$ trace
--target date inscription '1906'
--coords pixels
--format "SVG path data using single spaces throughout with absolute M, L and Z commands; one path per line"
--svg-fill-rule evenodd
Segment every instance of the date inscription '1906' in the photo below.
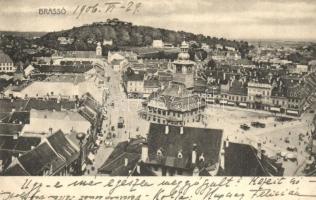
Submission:
M 124 12 L 129 12 L 133 14 L 135 14 L 139 12 L 141 7 L 142 7 L 142 3 L 138 2 L 130 1 L 125 4 L 120 2 L 116 2 L 114 1 L 112 2 L 96 3 L 92 5 L 88 5 L 84 4 L 85 5 L 77 5 L 74 10 L 72 14 L 76 16 L 76 19 L 79 19 L 82 15 L 87 14 L 107 13 L 111 13 L 115 10 L 121 10 Z

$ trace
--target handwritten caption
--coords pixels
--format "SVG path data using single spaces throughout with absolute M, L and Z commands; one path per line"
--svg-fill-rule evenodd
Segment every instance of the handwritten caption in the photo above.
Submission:
M 127 1 L 126 3 L 118 1 L 106 1 L 106 2 L 90 4 L 91 5 L 87 4 L 77 5 L 73 12 L 73 15 L 75 15 L 76 19 L 79 19 L 82 15 L 89 14 L 108 13 L 112 13 L 116 10 L 120 10 L 127 13 L 137 14 L 142 6 L 142 2 L 131 1 Z
M 311 194 L 315 183 L 302 178 L 284 177 L 273 178 L 269 177 L 253 177 L 249 178 L 235 177 L 166 177 L 162 178 L 154 177 L 130 177 L 126 178 L 98 177 L 48 177 L 42 178 L 38 177 L 26 178 L 2 177 L 2 183 L 0 186 L 0 200 L 7 200 L 15 199 L 28 200 L 40 200 L 44 199 L 61 200 L 103 200 L 114 199 L 119 200 L 123 199 L 134 200 L 148 199 L 157 200 L 164 200 L 169 199 L 180 200 L 213 199 L 217 200 L 228 199 L 237 199 L 241 200 L 246 199 L 304 199 L 315 198 L 316 195 Z
M 86 15 L 90 15 L 107 14 L 113 13 L 116 11 L 127 13 L 134 15 L 140 12 L 143 6 L 143 2 L 131 1 L 105 1 L 99 0 L 101 1 L 82 1 L 85 3 L 80 4 L 76 4 L 73 9 L 69 8 L 62 7 L 59 5 L 55 5 L 58 7 L 42 7 L 38 9 L 38 14 L 41 15 L 60 16 L 64 16 L 69 14 L 74 16 L 76 20 L 77 19 Z

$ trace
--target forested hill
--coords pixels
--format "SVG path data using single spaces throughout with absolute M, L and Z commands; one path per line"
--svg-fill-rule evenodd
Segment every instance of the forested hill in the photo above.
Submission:
M 116 19 L 100 22 L 73 28 L 69 30 L 48 33 L 40 38 L 38 42 L 48 47 L 57 49 L 78 50 L 94 50 L 96 41 L 103 41 L 104 39 L 108 40 L 112 39 L 115 46 L 146 46 L 151 45 L 153 39 L 162 39 L 164 42 L 171 43 L 178 46 L 185 36 L 187 41 L 195 41 L 199 43 L 208 43 L 211 47 L 217 44 L 221 44 L 227 46 L 234 47 L 242 51 L 248 49 L 248 43 L 241 41 L 234 41 L 197 34 L 180 31 L 175 31 L 145 26 L 137 26 L 127 22 L 123 22 Z M 71 45 L 60 45 L 57 37 L 66 37 L 74 40 Z

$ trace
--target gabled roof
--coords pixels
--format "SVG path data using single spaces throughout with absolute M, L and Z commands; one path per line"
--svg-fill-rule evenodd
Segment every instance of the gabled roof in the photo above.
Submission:
M 16 112 L 13 112 L 9 118 L 7 119 L 6 123 L 14 123 L 29 124 L 30 122 L 30 113 L 26 111 L 20 111 Z
M 49 143 L 45 142 L 40 145 L 34 149 L 30 151 L 18 158 L 18 159 L 20 163 L 23 167 L 29 174 L 34 176 L 38 175 L 42 175 L 43 171 L 46 170 L 50 170 L 52 167 L 52 171 L 54 172 L 63 166 L 64 162 L 54 151 L 48 144 Z
M 11 112 L 13 108 L 14 109 L 16 110 L 14 111 L 23 111 L 27 103 L 27 100 L 21 99 L 6 99 L 2 98 L 1 100 L 0 98 L 0 112 Z
M 5 53 L 1 50 L 0 51 L 0 63 L 13 63 L 12 59 Z
M 244 83 L 239 80 L 235 80 L 230 84 L 232 84 L 229 88 L 229 93 L 233 95 L 238 95 L 247 96 L 247 87 L 244 87 L 246 86 L 242 84 Z
M 147 88 L 159 88 L 160 86 L 160 82 L 158 80 L 152 79 L 154 80 L 145 80 L 144 83 L 144 87 Z
M 61 106 L 59 103 L 58 105 L 56 100 L 43 100 L 33 99 L 33 98 L 29 100 L 25 108 L 25 110 L 30 111 L 31 109 L 42 110 L 48 110 L 52 111 L 53 110 L 59 111 L 61 110 Z
M 227 176 L 269 176 L 274 175 L 272 176 L 282 175 L 283 171 L 280 167 L 275 166 L 269 161 L 270 160 L 263 155 L 261 161 L 257 155 L 257 150 L 253 147 L 249 145 L 245 144 L 233 143 L 230 142 L 228 147 L 225 147 L 225 164 L 224 175 Z
M 34 148 L 33 150 L 29 151 L 18 158 L 18 160 L 22 167 L 31 175 L 42 175 L 44 170 L 50 170 L 49 175 L 53 175 L 65 166 L 71 163 L 77 159 L 79 155 L 78 151 L 67 139 L 64 135 L 62 131 L 57 131 L 52 135 L 47 138 L 47 141 Z
M 11 136 L 0 136 L 0 150 L 3 151 L 18 152 L 18 153 L 30 151 L 32 147 L 36 147 L 41 141 L 41 139 L 37 137 L 26 137 L 20 136 L 16 139 L 15 139 Z
M 136 71 L 138 72 L 128 73 L 124 73 L 124 80 L 127 81 L 142 81 L 144 80 L 145 72 L 146 71 Z
M 84 73 L 92 69 L 94 67 L 91 65 L 80 65 L 82 66 L 75 65 L 71 65 L 67 66 L 63 65 L 39 65 L 41 66 L 36 66 L 36 69 L 43 73 Z
M 23 129 L 24 125 L 22 124 L 16 124 L 4 123 L 0 123 L 0 135 L 5 135 L 12 136 L 18 134 Z
M 79 156 L 79 152 L 66 138 L 64 134 L 61 130 L 58 130 L 57 132 L 47 138 L 47 139 L 56 152 L 66 160 L 69 161 L 75 159 Z
M 13 166 L 8 168 L 3 174 L 5 176 L 29 176 L 31 175 L 20 166 L 22 165 L 17 164 Z
M 206 167 L 213 165 L 218 162 L 222 139 L 223 130 L 217 129 L 212 129 L 189 127 L 183 127 L 183 134 L 180 134 L 181 127 L 168 125 L 169 133 L 165 134 L 166 125 L 160 124 L 151 123 L 149 130 L 148 139 L 149 159 L 148 163 L 156 164 L 166 166 L 177 168 L 186 169 L 191 169 L 191 170 L 195 167 L 192 163 L 192 152 L 195 147 L 197 155 L 197 161 L 196 163 L 200 169 Z M 203 154 L 205 162 L 199 161 L 199 157 Z M 160 149 L 163 156 L 159 157 L 156 152 Z M 181 150 L 183 157 L 179 159 L 177 155 Z
M 131 139 L 129 142 L 127 141 L 122 142 L 117 145 L 111 154 L 101 167 L 98 170 L 99 173 L 104 173 L 114 175 L 120 175 L 122 176 L 127 175 L 128 171 L 133 169 L 140 158 L 141 152 L 141 145 L 144 140 L 142 139 Z M 129 159 L 128 160 L 128 166 L 124 166 L 125 158 Z

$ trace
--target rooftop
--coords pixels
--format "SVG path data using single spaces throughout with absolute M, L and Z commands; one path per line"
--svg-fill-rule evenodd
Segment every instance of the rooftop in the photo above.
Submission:
M 127 175 L 129 175 L 125 173 L 129 170 L 133 169 L 140 158 L 141 152 L 141 146 L 144 141 L 143 139 L 132 139 L 129 141 L 125 141 L 118 144 L 115 148 L 111 154 L 101 167 L 98 170 L 99 173 L 104 173 L 114 175 L 121 175 L 119 176 Z M 128 166 L 125 166 L 125 159 L 128 159 Z
M 13 63 L 12 59 L 5 53 L 1 50 L 0 51 L 0 63 Z
M 225 147 L 225 164 L 224 175 L 227 176 L 273 176 L 282 175 L 283 171 L 281 167 L 274 164 L 266 157 L 263 155 L 261 160 L 257 155 L 257 150 L 253 147 L 249 145 L 245 144 L 233 143 L 230 142 L 228 147 Z
M 37 137 L 26 137 L 20 136 L 16 139 L 15 140 L 13 136 L 0 136 L 0 150 L 3 151 L 7 151 L 19 153 L 24 152 L 30 151 L 32 147 L 36 147 L 41 141 L 41 139 Z
M 198 158 L 196 162 L 197 165 L 200 169 L 206 167 L 206 168 L 217 163 L 218 162 L 222 139 L 223 131 L 219 129 L 196 128 L 192 127 L 183 127 L 183 134 L 180 133 L 182 127 L 168 125 L 168 134 L 165 133 L 166 125 L 161 124 L 157 124 L 151 123 L 149 130 L 148 138 L 149 158 L 148 163 L 157 164 L 178 168 L 185 169 L 192 169 L 195 167 L 192 163 L 192 152 L 194 148 Z M 157 153 L 158 150 L 161 150 L 162 154 L 161 159 Z M 182 159 L 177 156 L 180 151 L 182 154 Z M 203 155 L 204 161 L 199 158 Z

